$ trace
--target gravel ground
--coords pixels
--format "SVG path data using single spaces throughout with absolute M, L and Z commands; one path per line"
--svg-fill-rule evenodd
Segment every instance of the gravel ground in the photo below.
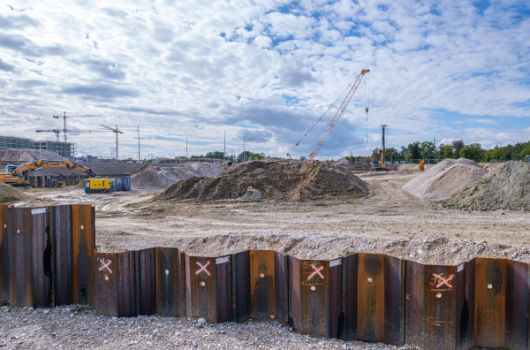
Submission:
M 238 324 L 230 323 L 198 325 L 195 320 L 179 318 L 170 318 L 151 316 L 143 316 L 132 318 L 116 318 L 97 316 L 92 308 L 83 306 L 64 307 L 37 309 L 28 308 L 20 309 L 2 307 L 0 311 L 0 348 L 5 349 L 160 349 L 329 349 L 415 349 L 407 346 L 402 347 L 380 344 L 371 344 L 353 341 L 347 342 L 334 339 L 319 339 L 295 333 L 273 321 L 262 322 L 250 321 Z

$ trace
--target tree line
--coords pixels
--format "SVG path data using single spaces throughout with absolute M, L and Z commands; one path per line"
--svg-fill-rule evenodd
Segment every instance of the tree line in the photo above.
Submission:
M 403 145 L 399 151 L 395 148 L 385 148 L 385 160 L 390 161 L 410 161 L 422 159 L 433 159 L 458 158 L 462 157 L 477 161 L 493 162 L 497 161 L 524 160 L 526 156 L 530 156 L 530 142 L 518 143 L 501 147 L 497 146 L 491 149 L 483 149 L 480 144 L 474 143 L 466 145 L 462 140 L 456 140 L 450 143 L 437 145 L 433 142 L 429 141 L 425 141 L 421 142 L 417 141 L 411 143 L 404 147 Z M 374 149 L 372 153 L 371 160 L 379 160 L 381 152 L 381 149 Z M 360 161 L 362 157 L 352 157 Z

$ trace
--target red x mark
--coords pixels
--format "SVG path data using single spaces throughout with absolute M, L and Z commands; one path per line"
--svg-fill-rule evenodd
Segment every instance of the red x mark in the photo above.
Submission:
M 443 273 L 439 274 L 434 274 L 433 272 L 433 283 L 435 286 L 435 288 L 439 288 L 445 285 L 446 286 L 450 289 L 452 288 L 452 285 L 448 282 L 451 282 L 454 278 L 454 274 L 449 275 L 447 278 L 445 278 Z
M 100 264 L 99 269 L 98 271 L 102 271 L 106 270 L 110 273 L 112 273 L 110 266 L 112 262 L 111 260 L 105 260 L 104 258 L 100 258 L 98 257 L 97 259 Z
M 210 261 L 208 261 L 203 265 L 199 262 L 197 260 L 196 264 L 200 267 L 199 268 L 195 273 L 195 275 L 199 275 L 202 272 L 204 272 L 208 275 L 206 276 L 210 276 L 210 272 L 207 269 L 207 268 L 210 264 Z
M 310 264 L 310 265 L 313 270 L 313 272 L 308 276 L 307 281 L 311 280 L 314 276 L 318 275 L 321 279 L 324 279 L 324 275 L 320 272 L 325 268 L 322 265 L 317 267 L 315 264 Z

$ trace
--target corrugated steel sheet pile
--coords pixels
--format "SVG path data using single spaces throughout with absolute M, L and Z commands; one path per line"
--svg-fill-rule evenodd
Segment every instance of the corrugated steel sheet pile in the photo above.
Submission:
M 530 328 L 529 315 L 530 270 L 528 264 L 504 259 L 477 258 L 457 266 L 427 265 L 379 254 L 360 253 L 333 260 L 304 260 L 267 250 L 250 250 L 231 255 L 206 257 L 191 256 L 176 248 L 153 248 L 115 253 L 102 253 L 95 250 L 94 208 L 89 205 L 66 205 L 41 208 L 10 208 L 0 204 L 0 281 L 0 301 L 14 307 L 30 306 L 34 307 L 73 304 L 92 304 L 98 314 L 113 316 L 157 315 L 185 317 L 202 317 L 211 322 L 242 321 L 249 319 L 273 319 L 291 326 L 297 332 L 319 337 L 331 337 L 401 345 L 406 343 L 426 349 L 468 349 L 474 347 L 485 348 L 528 349 Z

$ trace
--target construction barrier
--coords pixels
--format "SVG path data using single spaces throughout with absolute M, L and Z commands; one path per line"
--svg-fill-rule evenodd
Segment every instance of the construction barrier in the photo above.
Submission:
M 504 259 L 477 258 L 456 266 L 423 264 L 380 254 L 359 253 L 333 260 L 303 260 L 271 250 L 251 250 L 224 256 L 191 256 L 175 248 L 160 247 L 113 253 L 96 252 L 94 210 L 91 205 L 68 205 L 43 208 L 12 208 L 0 204 L 0 302 L 15 307 L 60 305 L 86 303 L 94 305 L 97 314 L 120 317 L 124 316 L 151 315 L 204 318 L 210 322 L 243 321 L 250 319 L 275 319 L 290 326 L 297 332 L 310 335 L 399 345 L 408 344 L 427 349 L 528 349 L 530 329 L 530 270 L 528 264 Z

